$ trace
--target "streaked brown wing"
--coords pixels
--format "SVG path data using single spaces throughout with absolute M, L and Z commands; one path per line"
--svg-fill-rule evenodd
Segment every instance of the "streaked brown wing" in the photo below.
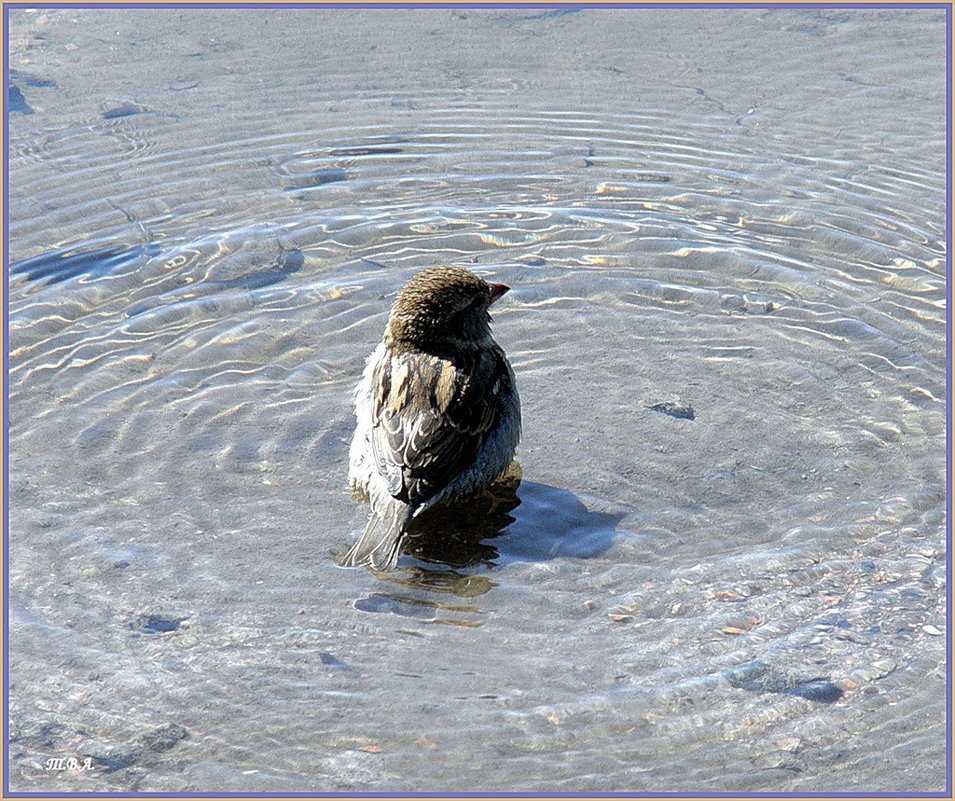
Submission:
M 372 437 L 373 452 L 380 472 L 387 480 L 389 493 L 414 507 L 430 499 L 471 465 L 500 412 L 494 382 L 500 374 L 498 353 L 479 350 L 457 358 L 456 363 L 423 353 L 405 353 L 382 359 L 375 372 L 373 397 L 375 420 Z

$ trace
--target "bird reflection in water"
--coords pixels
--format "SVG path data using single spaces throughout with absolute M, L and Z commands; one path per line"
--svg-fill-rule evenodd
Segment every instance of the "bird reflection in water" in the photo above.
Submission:
M 491 567 L 498 556 L 498 550 L 490 543 L 486 541 L 497 537 L 516 520 L 510 513 L 522 503 L 517 493 L 521 482 L 519 466 L 514 462 L 508 472 L 492 485 L 488 492 L 462 503 L 435 507 L 426 511 L 413 521 L 403 550 L 406 555 L 413 556 L 424 562 L 442 564 L 459 569 L 483 566 Z
M 512 563 L 595 558 L 610 548 L 616 533 L 616 526 L 627 511 L 608 507 L 605 511 L 589 509 L 572 491 L 521 479 L 520 468 L 515 462 L 506 475 L 492 486 L 490 493 L 464 503 L 432 508 L 415 520 L 402 547 L 402 558 L 395 572 L 376 574 L 395 589 L 388 592 L 376 592 L 355 602 L 356 609 L 369 612 L 394 614 L 429 622 L 468 626 L 481 625 L 481 608 L 462 599 L 476 598 L 490 591 L 499 583 L 492 578 L 497 570 Z

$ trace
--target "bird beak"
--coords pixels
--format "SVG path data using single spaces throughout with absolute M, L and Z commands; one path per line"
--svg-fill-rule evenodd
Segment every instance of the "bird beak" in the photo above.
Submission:
M 510 287 L 506 285 L 497 283 L 490 283 L 489 285 L 491 292 L 491 296 L 490 304 L 492 305 L 505 294 L 510 290 Z

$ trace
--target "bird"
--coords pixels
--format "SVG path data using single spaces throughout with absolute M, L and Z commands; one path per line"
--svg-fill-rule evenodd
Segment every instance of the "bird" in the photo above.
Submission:
M 402 287 L 390 313 L 382 340 L 370 355 L 354 393 L 356 426 L 349 452 L 349 485 L 354 495 L 370 500 L 371 515 L 362 534 L 337 560 L 339 565 L 385 571 L 394 569 L 404 537 L 413 520 L 427 509 L 481 495 L 509 469 L 521 436 L 521 409 L 514 373 L 505 353 L 492 336 L 489 308 L 511 289 L 507 285 L 489 282 L 462 266 L 429 267 L 417 273 Z

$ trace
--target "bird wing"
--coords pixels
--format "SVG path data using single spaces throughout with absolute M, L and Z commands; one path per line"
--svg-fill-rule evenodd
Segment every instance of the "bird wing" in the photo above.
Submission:
M 379 471 L 386 480 L 390 494 L 400 500 L 416 507 L 433 497 L 471 465 L 499 415 L 498 393 L 508 373 L 499 363 L 503 356 L 492 350 L 482 349 L 455 355 L 453 360 L 419 352 L 394 353 L 378 362 L 373 377 L 374 425 L 372 435 L 372 448 Z

